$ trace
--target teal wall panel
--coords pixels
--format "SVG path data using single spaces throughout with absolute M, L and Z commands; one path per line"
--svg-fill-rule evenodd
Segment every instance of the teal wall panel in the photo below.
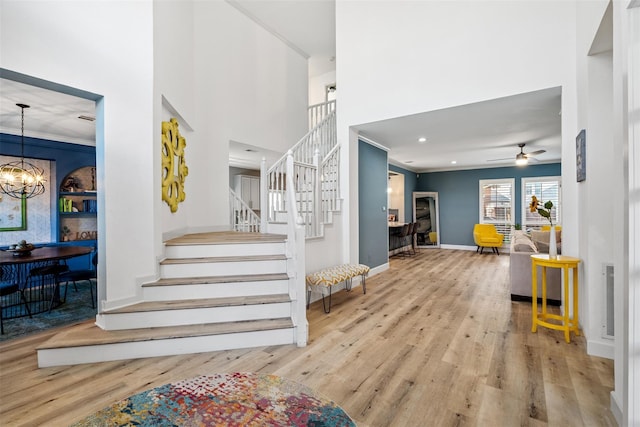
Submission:
M 516 218 L 520 218 L 521 206 L 521 178 L 543 176 L 561 176 L 561 163 L 530 165 L 523 168 L 519 167 L 509 167 L 440 172 L 424 173 L 419 174 L 415 191 L 438 191 L 440 212 L 440 232 L 441 244 L 475 246 L 472 234 L 474 224 L 478 222 L 479 210 L 479 180 L 488 179 L 515 178 L 515 200 Z
M 358 150 L 358 189 L 359 198 L 358 202 L 359 210 L 359 262 L 372 268 L 388 263 L 388 237 L 387 214 L 386 208 L 387 204 L 387 183 L 388 179 L 387 162 L 387 152 L 362 141 L 359 141 Z

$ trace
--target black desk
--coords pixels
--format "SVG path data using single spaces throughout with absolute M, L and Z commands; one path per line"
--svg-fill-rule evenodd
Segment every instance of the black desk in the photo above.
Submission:
M 403 242 L 403 241 L 400 237 L 402 230 L 402 228 L 407 224 L 398 222 L 388 222 L 389 242 L 389 256 L 391 256 L 401 252 L 403 247 L 407 246 L 407 242 Z

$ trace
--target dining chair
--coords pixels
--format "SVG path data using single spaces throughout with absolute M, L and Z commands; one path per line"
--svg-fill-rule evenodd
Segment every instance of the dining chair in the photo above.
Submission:
M 40 285 L 40 293 L 46 293 L 48 288 L 51 288 L 51 295 L 48 308 L 48 312 L 50 313 L 57 299 L 61 303 L 65 303 L 67 290 L 65 286 L 64 298 L 60 299 L 60 284 L 59 277 L 62 273 L 67 272 L 69 269 L 65 262 L 61 263 L 57 262 L 52 264 L 31 268 L 28 275 L 27 281 L 29 287 L 32 281 L 38 281 Z
M 24 304 L 26 311 L 30 318 L 32 317 L 30 309 L 23 290 L 19 286 L 18 284 L 8 280 L 3 280 L 3 272 L 0 268 L 0 333 L 4 335 L 4 322 L 5 316 L 4 314 L 5 310 L 14 307 L 18 307 L 23 304 Z M 16 302 L 15 298 L 10 298 L 18 293 L 20 299 Z M 17 317 L 16 315 L 11 317 Z
M 407 245 L 407 237 L 411 235 L 411 231 L 413 227 L 414 226 L 410 223 L 406 224 L 404 224 L 401 230 L 399 237 L 401 246 L 401 250 L 400 254 L 404 257 L 405 256 L 407 251 L 405 249 Z
M 411 244 L 414 255 L 418 253 L 417 250 L 417 237 L 418 223 L 414 221 L 413 226 L 411 232 Z
M 93 282 L 97 279 L 97 274 L 98 252 L 94 251 L 91 258 L 91 268 L 82 270 L 70 270 L 63 273 L 59 276 L 60 283 L 64 283 L 66 284 L 65 288 L 68 287 L 68 283 L 72 282 L 76 291 L 78 290 L 76 282 L 84 281 L 88 281 L 91 294 L 91 300 L 92 308 L 95 308 L 93 286 L 94 286 Z M 97 289 L 96 291 L 96 297 L 97 295 Z

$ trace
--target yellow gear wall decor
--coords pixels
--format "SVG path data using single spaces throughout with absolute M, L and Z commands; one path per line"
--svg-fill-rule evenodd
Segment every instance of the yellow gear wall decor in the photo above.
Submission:
M 185 138 L 180 135 L 178 127 L 178 122 L 175 118 L 171 118 L 169 122 L 162 122 L 162 198 L 169 206 L 172 213 L 178 211 L 178 204 L 185 200 L 186 195 L 184 191 L 184 187 L 185 179 L 188 174 L 188 168 L 185 161 L 185 152 L 186 142 Z

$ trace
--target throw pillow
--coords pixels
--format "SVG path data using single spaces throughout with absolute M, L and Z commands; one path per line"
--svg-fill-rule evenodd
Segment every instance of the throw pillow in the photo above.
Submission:
M 549 249 L 550 231 L 531 231 L 531 237 L 533 242 L 537 248 L 538 252 L 543 253 L 549 253 Z M 557 248 L 561 248 L 561 232 L 559 229 L 556 233 L 556 244 Z M 560 253 L 560 250 L 557 251 Z
M 512 234 L 513 250 L 516 252 L 526 252 L 537 253 L 538 251 L 536 247 L 529 237 L 523 234 Z

